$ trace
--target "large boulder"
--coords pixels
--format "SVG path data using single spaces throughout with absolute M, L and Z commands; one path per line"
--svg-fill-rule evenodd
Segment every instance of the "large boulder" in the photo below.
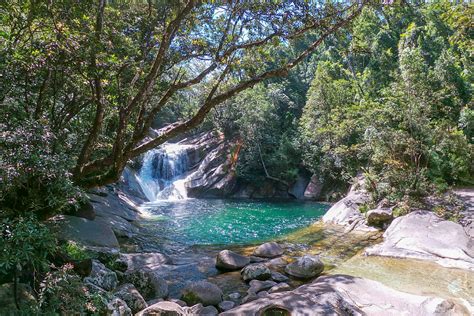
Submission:
M 310 180 L 310 181 L 306 187 L 303 195 L 305 199 L 311 200 L 315 200 L 319 199 L 322 189 L 323 186 L 317 175 L 313 175 Z
M 107 315 L 116 316 L 130 316 L 133 314 L 132 313 L 131 309 L 127 306 L 126 302 L 121 299 L 117 297 L 113 297 L 110 301 L 107 302 L 106 307 L 107 311 Z
M 216 267 L 223 270 L 238 270 L 242 268 L 250 263 L 250 259 L 248 257 L 244 256 L 241 255 L 229 250 L 224 250 L 218 253 L 216 260 Z
M 388 226 L 391 222 L 393 220 L 393 216 L 392 209 L 390 208 L 377 208 L 375 209 L 369 210 L 366 215 L 366 220 L 368 225 L 380 228 L 384 228 Z
M 91 221 L 84 218 L 67 215 L 58 215 L 49 220 L 54 224 L 54 229 L 57 231 L 59 239 L 70 241 L 68 240 L 76 241 L 86 246 L 100 247 L 115 248 L 119 248 L 119 243 L 113 231 L 109 225 L 95 220 Z
M 442 219 L 432 212 L 426 211 L 416 211 L 404 216 L 396 218 L 384 233 L 384 242 L 365 250 L 366 255 L 388 256 L 393 257 L 418 259 L 434 261 L 443 266 L 474 270 L 474 241 L 466 232 L 462 226 L 456 223 Z
M 289 187 L 288 192 L 290 195 L 299 200 L 303 199 L 304 197 L 305 191 L 308 184 L 310 180 L 309 179 L 309 175 L 300 172 L 297 177 L 294 183 Z
M 136 316 L 155 316 L 159 315 L 168 316 L 177 316 L 186 315 L 187 313 L 181 306 L 176 303 L 168 301 L 163 301 L 152 305 L 148 307 L 136 314 Z
M 258 263 L 254 264 L 248 265 L 241 270 L 241 275 L 244 281 L 256 280 L 260 280 L 262 281 L 270 279 L 272 275 L 270 270 L 268 267 L 261 263 Z
M 268 242 L 259 246 L 255 249 L 253 254 L 259 257 L 272 258 L 283 255 L 283 249 L 280 245 L 275 242 Z
M 103 264 L 97 260 L 93 260 L 92 265 L 91 275 L 83 279 L 85 283 L 90 283 L 98 287 L 107 291 L 111 291 L 115 289 L 118 284 L 118 279 L 116 273 L 109 269 Z
M 114 291 L 114 295 L 119 298 L 126 302 L 127 306 L 128 306 L 134 314 L 146 308 L 147 304 L 142 296 L 138 291 L 133 284 L 127 283 L 120 286 Z
M 344 275 L 322 276 L 312 283 L 304 285 L 292 291 L 287 291 L 279 293 L 273 293 L 263 297 L 255 299 L 230 310 L 219 314 L 224 316 L 235 315 L 257 316 L 263 314 L 263 312 L 278 311 L 280 315 L 405 315 L 469 315 L 467 308 L 457 302 L 441 298 L 410 294 L 394 290 L 376 281 Z
M 235 307 L 235 302 L 231 301 L 221 301 L 223 302 L 219 303 L 218 307 L 221 312 L 229 310 Z
M 128 271 L 123 275 L 123 281 L 134 285 L 145 299 L 147 300 L 151 299 L 164 298 L 168 296 L 168 285 L 166 281 L 155 272 L 153 270 L 145 269 L 138 270 Z
M 188 284 L 183 290 L 181 299 L 189 305 L 194 305 L 200 303 L 205 306 L 212 305 L 218 305 L 222 301 L 223 293 L 221 289 L 216 285 L 206 281 L 201 281 Z
M 321 273 L 324 269 L 324 265 L 321 261 L 318 256 L 309 255 L 305 255 L 299 258 L 295 261 L 286 266 L 285 272 L 294 277 L 303 279 L 307 279 L 315 277 Z

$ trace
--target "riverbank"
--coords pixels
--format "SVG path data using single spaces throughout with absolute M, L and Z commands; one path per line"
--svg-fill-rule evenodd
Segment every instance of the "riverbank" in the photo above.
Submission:
M 157 247 L 162 241 L 155 243 L 156 237 L 142 229 L 148 225 L 153 225 L 153 219 L 118 187 L 110 187 L 91 193 L 91 205 L 96 217 L 91 219 L 81 218 L 79 227 L 75 221 L 60 225 L 63 232 L 76 232 L 75 237 L 64 233 L 64 239 L 71 239 L 84 243 L 94 251 L 112 254 L 117 262 L 125 263 L 123 269 L 106 272 L 117 275 L 117 287 L 131 280 L 140 294 L 140 287 L 135 284 L 150 283 L 159 289 L 142 306 L 154 306 L 155 310 L 161 308 L 178 308 L 174 305 L 166 307 L 164 302 L 155 307 L 157 302 L 162 300 L 184 304 L 179 300 L 184 289 L 191 284 L 205 280 L 219 287 L 222 292 L 221 300 L 233 302 L 232 308 L 227 313 L 238 315 L 245 314 L 254 315 L 280 302 L 279 307 L 297 314 L 302 306 L 315 304 L 308 296 L 314 295 L 316 289 L 326 288 L 324 292 L 334 304 L 333 308 L 335 312 L 342 301 L 347 305 L 348 298 L 340 295 L 345 291 L 353 292 L 351 299 L 362 304 L 370 291 L 364 287 L 376 287 L 384 294 L 378 297 L 374 306 L 381 309 L 384 304 L 392 304 L 388 314 L 399 312 L 400 302 L 406 300 L 412 301 L 402 311 L 408 312 L 419 304 L 429 304 L 425 312 L 432 315 L 443 306 L 446 314 L 461 315 L 472 313 L 474 304 L 471 299 L 474 295 L 472 281 L 474 274 L 465 264 L 460 269 L 443 267 L 430 257 L 412 259 L 403 257 L 395 258 L 390 254 L 370 253 L 390 241 L 387 236 L 393 226 L 405 218 L 410 219 L 413 215 L 400 217 L 389 225 L 383 237 L 381 229 L 354 229 L 353 221 L 347 221 L 346 225 L 331 224 L 327 215 L 339 210 L 336 217 L 356 211 L 355 203 L 349 203 L 351 212 L 337 204 L 325 214 L 326 220 L 296 230 L 275 239 L 284 252 L 275 258 L 259 258 L 253 255 L 257 245 L 197 245 L 175 250 L 168 254 L 163 253 L 165 249 Z M 253 292 L 249 283 L 243 280 L 240 271 L 223 271 L 216 268 L 216 257 L 223 248 L 250 258 L 254 265 L 258 260 L 271 270 L 286 277 L 273 285 L 284 283 L 282 292 L 268 293 L 269 288 Z M 306 255 L 318 255 L 324 265 L 324 272 L 305 280 L 286 275 L 285 266 Z M 435 226 L 442 229 L 451 228 L 460 233 L 461 225 L 440 219 L 435 221 Z M 441 241 L 430 237 L 431 243 L 420 241 L 419 246 L 427 252 L 433 252 L 430 247 L 439 247 Z M 464 252 L 469 253 L 472 240 L 472 235 L 466 239 Z M 364 309 L 356 304 L 360 310 L 369 314 L 377 314 L 377 309 Z M 188 313 L 192 307 L 179 306 L 183 313 Z M 112 238 L 113 234 L 118 243 L 104 242 Z M 147 271 L 132 278 L 125 275 L 135 275 L 139 271 Z M 411 236 L 400 236 L 401 239 L 413 238 L 413 234 L 407 231 Z M 433 227 L 420 225 L 431 232 Z M 459 243 L 459 238 L 454 238 L 451 243 Z M 164 244 L 173 245 L 173 239 Z M 464 258 L 450 258 L 455 261 Z M 110 294 L 114 295 L 118 292 L 114 290 Z M 430 216 L 428 222 L 434 222 Z M 183 203 L 194 203 L 190 200 Z

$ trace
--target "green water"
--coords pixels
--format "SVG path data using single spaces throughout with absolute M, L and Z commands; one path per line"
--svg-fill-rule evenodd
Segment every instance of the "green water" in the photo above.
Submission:
M 145 204 L 142 209 L 149 215 L 146 224 L 147 228 L 157 237 L 183 245 L 245 245 L 274 239 L 312 224 L 326 212 L 329 206 L 324 204 L 309 202 L 278 202 L 258 201 L 189 199 L 191 200 L 157 202 Z

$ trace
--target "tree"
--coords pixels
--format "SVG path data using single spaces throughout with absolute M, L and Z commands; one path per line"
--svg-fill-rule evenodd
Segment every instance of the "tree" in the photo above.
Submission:
M 285 75 L 319 47 L 322 42 L 345 26 L 360 13 L 366 2 L 339 2 L 332 4 L 325 2 L 279 2 L 268 4 L 247 2 L 205 3 L 193 0 L 186 1 L 110 2 L 103 0 L 76 1 L 64 0 L 51 2 L 27 2 L 7 1 L 1 8 L 1 59 L 5 62 L 0 69 L 2 78 L 0 98 L 7 131 L 17 128 L 28 120 L 39 122 L 51 129 L 55 136 L 54 151 L 65 151 L 69 159 L 74 181 L 85 187 L 107 184 L 116 181 L 129 160 L 200 124 L 211 109 L 247 89 L 267 79 Z M 198 98 L 197 108 L 187 120 L 175 122 L 160 130 L 154 138 L 149 138 L 149 130 L 157 116 L 171 103 L 184 94 L 198 88 L 204 93 Z M 298 42 L 311 32 L 317 37 L 301 53 L 291 58 L 271 54 L 274 50 Z M 238 82 L 229 78 L 241 78 Z

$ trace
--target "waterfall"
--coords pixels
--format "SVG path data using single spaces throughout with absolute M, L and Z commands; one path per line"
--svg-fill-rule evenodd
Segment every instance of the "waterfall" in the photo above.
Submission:
M 171 144 L 164 144 L 158 148 L 147 152 L 143 157 L 142 166 L 138 175 L 138 181 L 145 195 L 151 202 L 159 200 L 178 200 L 187 198 L 186 187 L 185 189 L 186 174 L 188 170 L 188 159 L 187 150 L 193 145 Z

